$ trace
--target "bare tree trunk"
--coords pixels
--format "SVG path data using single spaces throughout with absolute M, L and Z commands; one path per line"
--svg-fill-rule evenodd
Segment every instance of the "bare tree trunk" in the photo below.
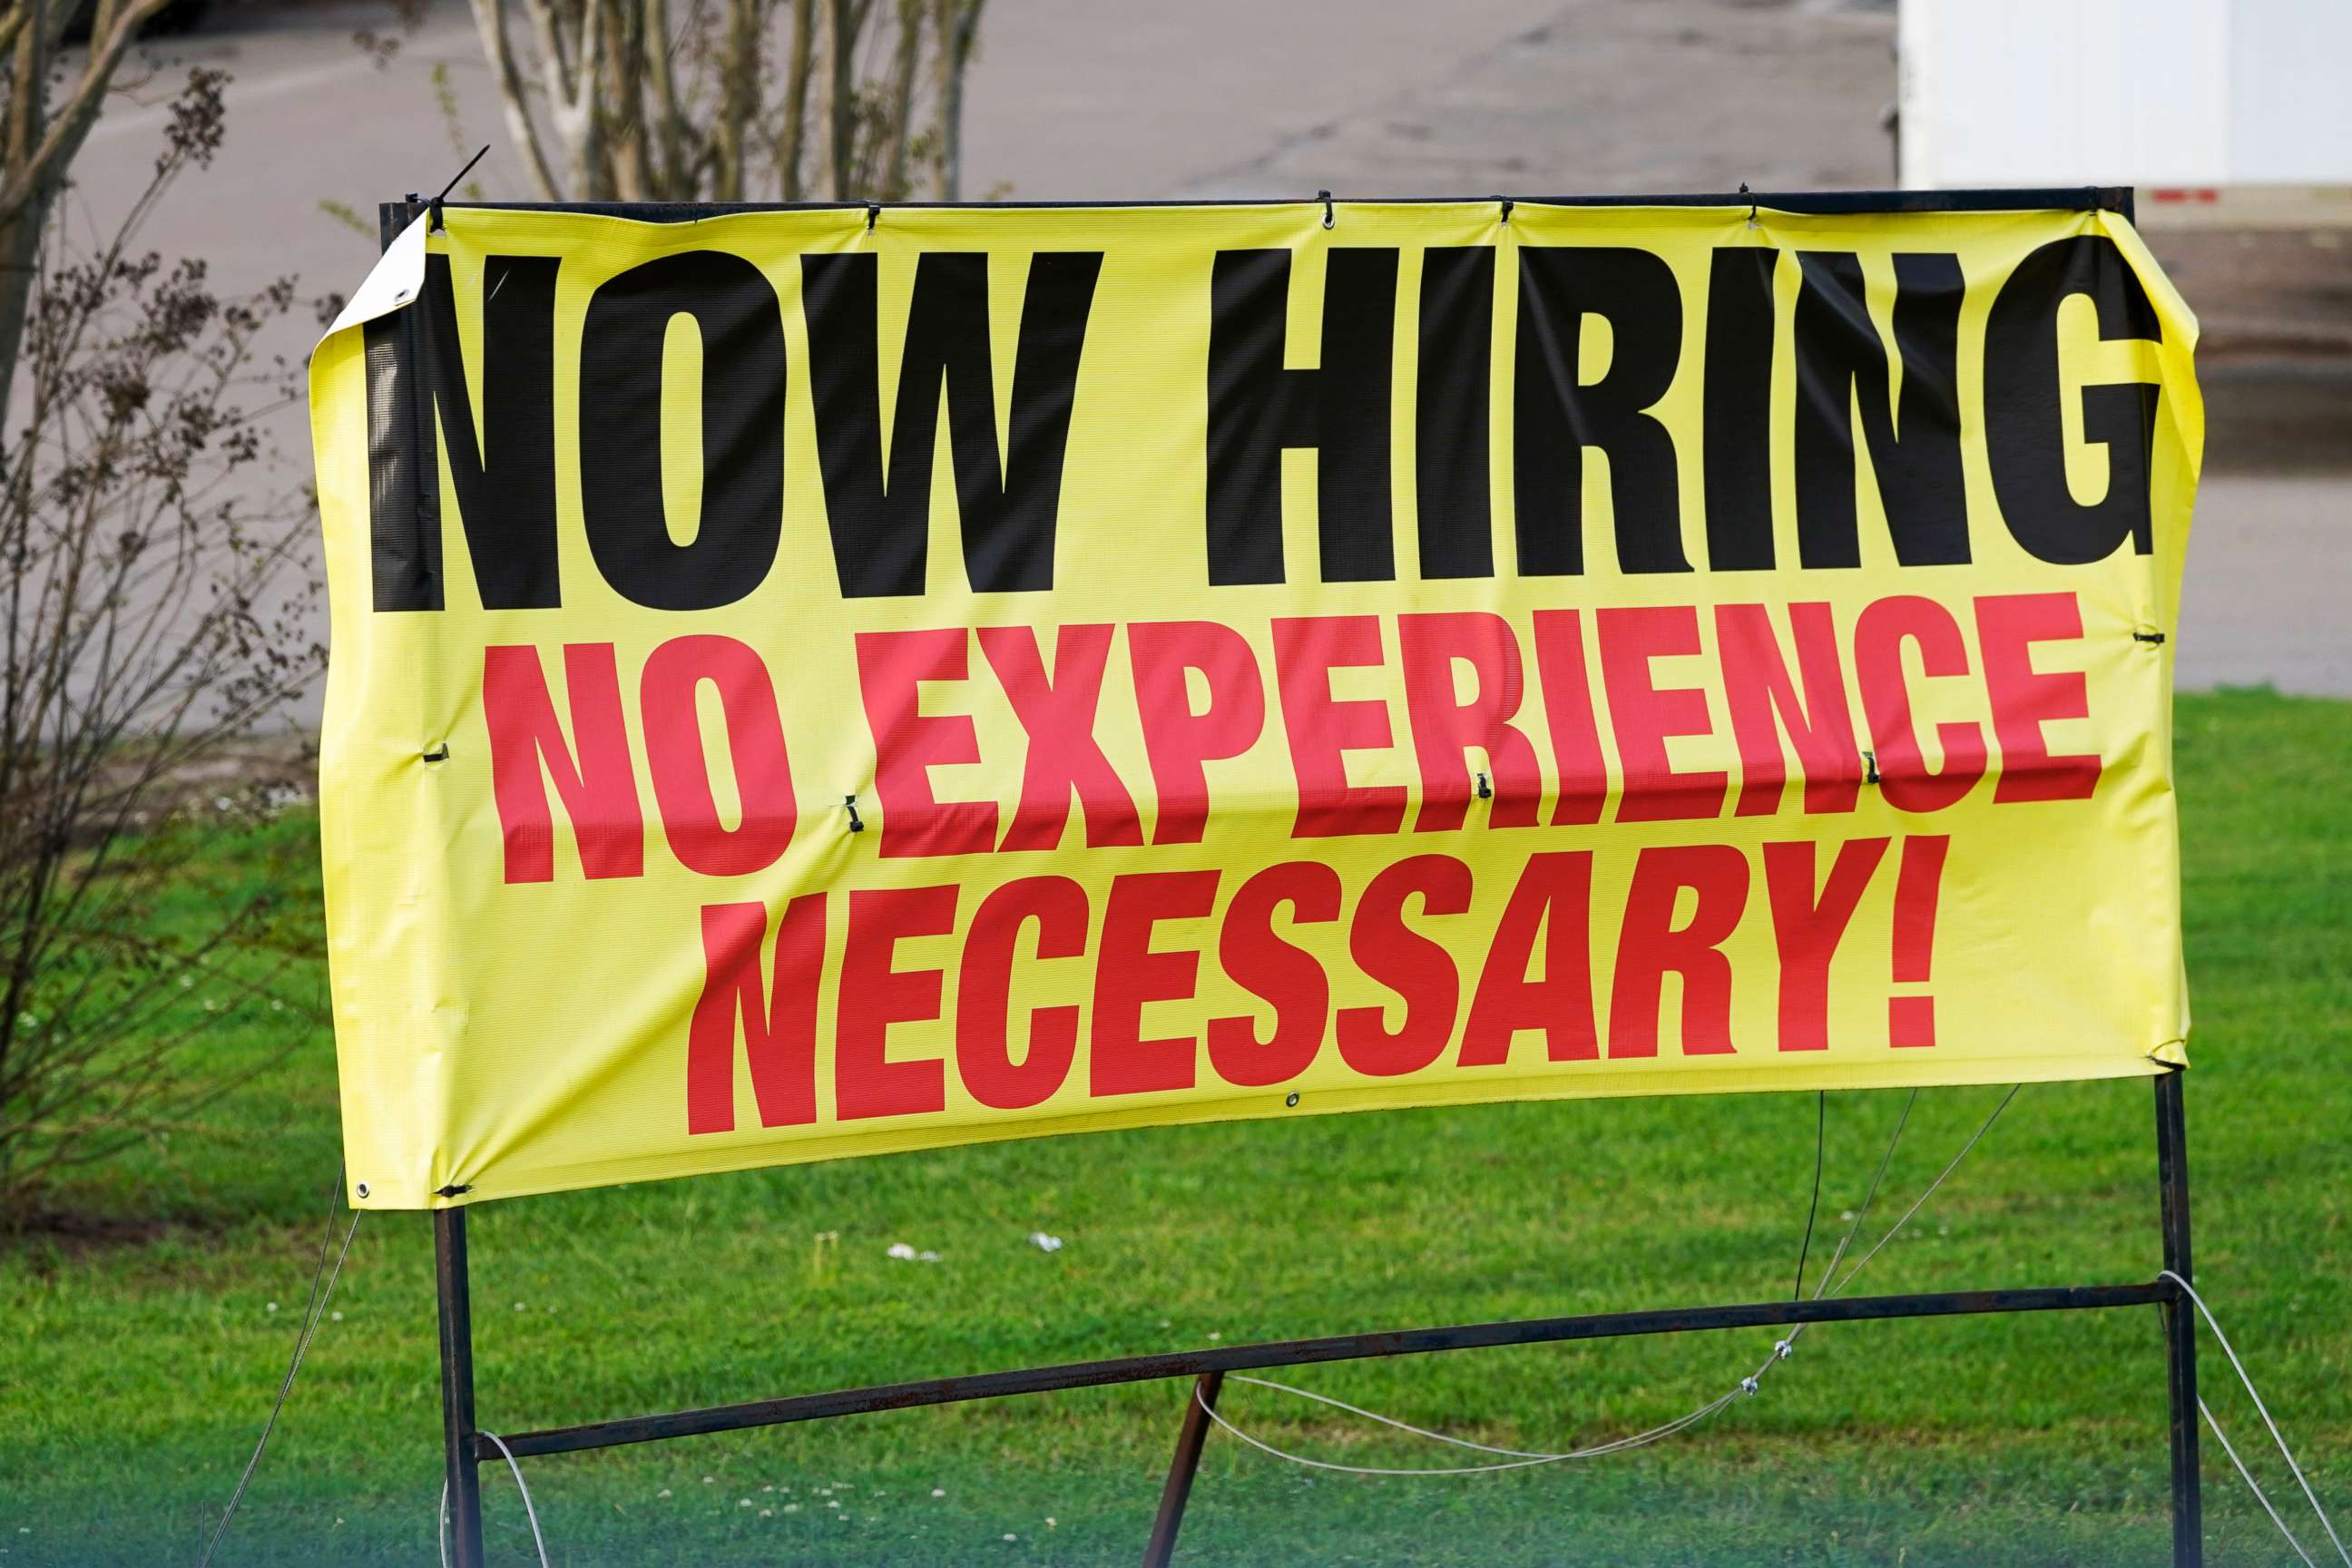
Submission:
M 486 58 L 499 92 L 510 142 L 522 156 L 540 199 L 551 202 L 563 198 L 535 123 L 531 121 L 521 72 L 515 62 L 507 31 L 505 0 L 470 0 Z
M 759 0 L 732 0 L 729 24 L 719 65 L 720 87 L 714 136 L 717 165 L 713 195 L 721 202 L 743 200 L 747 139 L 757 101 L 761 41 Z
M 65 0 L 15 0 L 2 33 L 13 41 L 5 132 L 0 132 L 0 419 L 5 419 L 10 405 L 32 289 L 33 267 L 58 192 L 97 119 L 119 68 L 143 25 L 161 10 L 166 0 L 100 0 L 93 16 L 90 45 L 78 74 L 68 74 L 66 99 L 53 116 L 47 107 L 56 49 L 74 7 Z
M 961 199 L 961 127 L 964 77 L 976 37 L 983 0 L 938 0 L 938 46 L 934 58 L 938 142 L 934 167 L 934 194 L 938 200 L 953 201 Z
M 903 199 L 908 190 L 907 168 L 917 75 L 922 40 L 923 0 L 899 0 L 892 70 L 888 97 L 887 141 L 879 195 L 887 199 Z
M 826 0 L 828 63 L 827 82 L 828 154 L 830 174 L 828 197 L 835 202 L 850 200 L 852 141 L 855 111 L 852 59 L 855 39 L 853 0 Z
M 809 89 L 814 67 L 814 37 L 816 23 L 815 0 L 792 0 L 793 26 L 782 124 L 775 153 L 783 201 L 799 201 L 803 194 L 803 166 Z

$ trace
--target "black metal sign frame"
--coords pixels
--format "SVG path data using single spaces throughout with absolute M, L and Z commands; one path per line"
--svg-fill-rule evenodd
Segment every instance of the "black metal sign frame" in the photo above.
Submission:
M 2167 1346 L 2174 1568 L 2200 1568 L 2203 1563 L 2194 1319 L 2181 1280 L 2192 1281 L 2187 1152 L 2180 1070 L 2169 1070 L 2154 1079 L 2162 1267 L 2168 1272 L 2144 1283 L 2065 1286 L 1730 1304 L 1383 1331 L 1167 1352 L 877 1385 L 610 1420 L 490 1437 L 477 1425 L 465 1209 L 446 1208 L 434 1213 L 449 1524 L 456 1568 L 483 1568 L 479 1464 L 877 1412 L 1129 1383 L 1189 1378 L 1194 1383 L 1142 1559 L 1145 1568 L 1170 1564 L 1223 1379 L 1230 1373 L 1455 1350 L 1807 1323 L 2157 1306 Z
M 893 1410 L 1129 1383 L 1192 1378 L 1178 1439 L 1142 1558 L 1145 1568 L 1170 1564 L 1223 1381 L 1229 1373 L 1465 1349 L 1822 1322 L 2157 1306 L 2167 1348 L 2174 1568 L 2203 1568 L 2194 1314 L 2182 1281 L 2193 1281 L 2182 1072 L 2169 1069 L 2154 1078 L 2162 1274 L 2144 1283 L 2084 1285 L 1730 1304 L 1383 1331 L 1160 1353 L 869 1386 L 604 1421 L 492 1437 L 477 1424 L 466 1217 L 462 1205 L 434 1212 L 449 1560 L 459 1568 L 484 1568 L 478 1467 L 483 1463 Z M 2018 191 L 1823 193 L 1540 198 L 1545 205 L 1754 205 L 1789 213 L 1844 214 L 2043 209 L 2133 211 L 2129 188 L 2077 187 Z M 782 204 L 628 205 L 577 202 L 541 210 L 606 213 L 651 220 L 688 221 L 739 211 L 783 209 Z M 380 208 L 384 245 L 429 205 L 415 195 Z M 1151 203 L 1041 204 L 1047 206 L 1192 205 Z M 866 204 L 814 203 L 798 206 L 864 208 Z

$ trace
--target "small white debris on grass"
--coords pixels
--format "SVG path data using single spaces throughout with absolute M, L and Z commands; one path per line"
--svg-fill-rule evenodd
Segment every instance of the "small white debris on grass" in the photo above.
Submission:
M 265 1311 L 268 1313 L 275 1313 L 278 1309 L 278 1304 L 273 1300 L 266 1303 Z
M 801 1505 L 796 1502 L 782 1504 L 782 1510 L 786 1513 L 793 1513 L 799 1511 Z
M 934 1498 L 943 1498 L 946 1494 L 943 1489 L 935 1487 L 931 1489 L 930 1495 Z
M 890 1245 L 887 1249 L 887 1256 L 894 1259 L 902 1260 L 914 1260 L 918 1255 L 916 1249 L 908 1244 L 898 1242 Z
M 937 1263 L 941 1261 L 941 1256 L 939 1252 L 932 1250 L 924 1250 L 918 1255 L 920 1261 L 927 1263 Z
M 759 1511 L 758 1517 L 761 1519 L 768 1519 L 773 1517 L 773 1510 L 763 1509 Z
M 1017 1534 L 1011 1532 L 1005 1532 L 1002 1538 L 1006 1542 L 1010 1542 L 1018 1541 Z
M 1061 1250 L 1064 1245 L 1062 1238 L 1042 1231 L 1033 1231 L 1027 1238 L 1031 1244 L 1040 1250 L 1050 1254 Z
M 715 1484 L 715 1478 L 711 1476 L 707 1475 L 701 1479 L 701 1483 L 705 1485 L 710 1485 Z

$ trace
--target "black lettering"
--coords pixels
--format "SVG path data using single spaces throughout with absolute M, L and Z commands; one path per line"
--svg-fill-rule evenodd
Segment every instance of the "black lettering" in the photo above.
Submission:
M 2048 243 L 2029 255 L 2004 282 L 1992 306 L 1987 330 L 1984 402 L 1991 477 L 2003 520 L 2017 542 L 2041 560 L 2059 564 L 2084 564 L 2105 560 L 2128 538 L 2140 555 L 2152 552 L 2151 470 L 2159 386 L 2147 383 L 2093 384 L 2081 391 L 2082 438 L 2106 450 L 2107 481 L 2104 497 L 2089 505 L 2076 503 L 2067 483 L 2063 449 L 2057 321 L 2062 301 L 2074 293 L 2092 298 L 2101 339 L 2162 342 L 2161 323 L 2141 283 L 2111 239 L 2102 236 L 2080 236 Z
M 1287 370 L 1283 363 L 1291 254 L 1280 249 L 1219 251 L 1213 266 L 1209 366 L 1206 539 L 1212 584 L 1284 583 L 1279 455 L 1286 447 L 1318 449 L 1318 534 L 1321 581 L 1381 581 L 1394 576 L 1391 500 L 1390 387 L 1393 352 L 1398 255 L 1394 248 L 1345 247 L 1328 252 L 1319 370 Z
M 1488 450 L 1495 257 L 1493 247 L 1431 247 L 1424 251 L 1420 291 L 1416 439 L 1417 531 L 1421 575 L 1425 579 L 1482 578 L 1494 575 Z
M 1795 456 L 1800 558 L 1807 568 L 1860 565 L 1854 425 L 1858 415 L 1897 561 L 1905 566 L 1964 563 L 1970 559 L 1959 442 L 1956 341 L 1965 280 L 1957 257 L 1947 253 L 1897 254 L 1893 259 L 1898 287 L 1892 324 L 1902 369 L 1898 402 L 1884 344 L 1867 309 L 1861 262 L 1850 252 L 1805 252 L 1799 257 L 1803 280 L 1796 311 L 1797 395 Z
M 1608 458 L 1618 565 L 1626 574 L 1690 571 L 1680 540 L 1675 454 L 1670 434 L 1649 410 L 1664 396 L 1675 375 L 1682 342 L 1682 310 L 1674 275 L 1664 259 L 1648 251 L 1617 247 L 1521 249 L 1513 443 L 1518 564 L 1521 575 L 1576 574 L 1583 571 L 1582 468 L 1588 448 L 1598 447 Z M 1578 365 L 1584 317 L 1600 315 L 1611 329 L 1612 346 L 1608 371 L 1593 384 L 1579 384 Z
M 590 300 L 582 344 L 581 456 L 583 511 L 588 542 L 602 574 L 614 590 L 637 604 L 670 611 L 712 608 L 742 599 L 765 579 L 775 560 L 782 522 L 785 346 L 779 297 L 760 268 L 741 256 L 704 249 L 647 261 L 603 283 Z M 666 521 L 661 450 L 664 343 L 671 321 L 681 313 L 692 317 L 701 335 L 702 488 L 699 523 L 689 544 L 675 543 Z
M 493 256 L 486 258 L 482 281 L 481 408 L 478 426 L 460 342 L 448 258 L 429 254 L 415 320 L 389 319 L 368 325 L 365 338 L 371 455 L 373 605 L 377 611 L 440 610 L 446 603 L 436 439 L 445 451 L 480 600 L 489 609 L 549 608 L 561 605 L 555 510 L 553 325 L 558 258 Z M 418 361 L 415 396 L 430 399 L 423 408 L 400 395 L 400 350 L 405 346 Z
M 931 252 L 919 258 L 902 355 L 886 480 L 879 410 L 877 262 L 871 254 L 803 257 L 803 263 L 817 430 L 828 521 L 842 593 L 851 598 L 919 595 L 925 590 L 932 466 L 942 384 L 945 389 L 965 571 L 971 587 L 984 594 L 1044 590 L 1052 587 L 1059 502 L 1069 423 L 1101 253 L 1041 252 L 1031 258 L 1017 340 L 1008 442 L 1000 453 L 989 324 L 987 258 L 984 253 Z
M 1773 282 L 1779 252 L 1769 247 L 1719 247 L 1712 254 L 1706 313 L 1703 393 L 1703 468 L 1708 563 L 1712 570 L 1763 570 L 1776 564 L 1771 508 L 1769 408 L 1773 367 L 1775 312 Z

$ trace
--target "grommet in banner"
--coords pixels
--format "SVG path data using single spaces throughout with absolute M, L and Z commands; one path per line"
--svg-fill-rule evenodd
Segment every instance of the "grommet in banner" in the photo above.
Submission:
M 1514 199 L 1499 195 L 1496 198 L 1500 205 L 1500 224 L 1507 226 L 1511 220 L 1511 215 L 1516 205 Z
M 1877 785 L 1881 781 L 1874 752 L 1866 750 L 1861 752 L 1865 763 L 1865 774 L 1864 783 Z
M 421 752 L 421 760 L 427 763 L 436 763 L 446 761 L 450 755 L 450 749 L 446 742 Z
M 854 794 L 845 796 L 845 805 L 849 820 L 849 832 L 856 833 L 864 831 L 865 826 L 856 810 L 856 797 Z
M 1324 208 L 1322 226 L 1327 231 L 1335 227 L 1335 212 L 1331 191 L 1322 190 L 1318 192 L 1318 198 L 1322 202 Z
M 2153 626 L 2140 626 L 2134 628 L 2132 637 L 2135 642 L 2160 647 L 2166 640 L 2166 634 Z
M 1475 774 L 1476 795 L 1478 799 L 1485 800 L 1492 798 L 1493 793 L 1487 775 L 1485 772 L 1480 772 Z
M 879 204 L 868 203 L 866 206 L 866 228 L 867 233 L 872 233 L 876 226 L 881 209 Z
M 356 1195 L 363 1200 L 370 1196 L 371 1190 L 370 1185 L 367 1182 L 362 1181 L 356 1184 L 355 1188 Z
M 1286 1107 L 1296 1108 L 1300 1102 L 1301 1096 L 1298 1091 L 1293 1090 L 1286 1095 L 1285 1101 Z

